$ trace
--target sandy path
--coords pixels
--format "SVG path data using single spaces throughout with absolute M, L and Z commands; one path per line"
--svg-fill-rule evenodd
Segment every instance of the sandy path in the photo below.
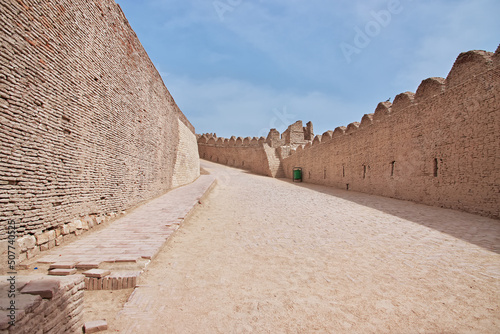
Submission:
M 119 316 L 120 332 L 130 333 L 498 333 L 500 329 L 500 222 L 478 216 L 396 200 L 311 185 L 300 186 L 289 182 L 259 176 L 204 161 L 204 167 L 219 177 L 219 184 L 191 219 L 180 228 L 140 279 L 141 287 L 137 289 Z

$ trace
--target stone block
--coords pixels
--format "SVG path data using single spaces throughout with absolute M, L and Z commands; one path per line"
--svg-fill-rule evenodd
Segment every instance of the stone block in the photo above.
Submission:
M 86 269 L 93 269 L 98 268 L 101 262 L 97 261 L 91 261 L 87 262 L 80 262 L 76 264 L 76 268 L 85 270 Z
M 33 295 L 38 295 L 45 299 L 52 299 L 56 293 L 59 289 L 61 283 L 57 280 L 51 279 L 41 279 L 35 280 L 29 282 L 22 288 L 20 292 Z
M 90 321 L 85 323 L 83 327 L 84 333 L 95 333 L 101 331 L 107 330 L 108 328 L 107 322 L 104 320 L 97 320 L 95 321 Z
M 74 223 L 76 229 L 80 230 L 83 229 L 83 222 L 80 220 L 76 220 L 72 222 Z
M 52 263 L 49 268 L 50 269 L 71 269 L 75 268 L 76 264 L 75 262 L 55 262 L 57 263 Z
M 35 236 L 36 237 L 36 241 L 37 245 L 41 245 L 47 243 L 49 240 L 49 234 L 45 232 Z
M 76 228 L 76 224 L 73 222 L 67 224 L 69 230 L 69 234 L 70 233 L 76 232 L 74 231 L 78 228 Z
M 87 277 L 94 278 L 101 278 L 110 275 L 110 271 L 109 270 L 97 269 L 93 269 L 89 270 L 82 273 Z
M 61 232 L 63 235 L 67 235 L 67 234 L 71 233 L 70 228 L 68 224 L 65 224 L 61 226 Z
M 47 231 L 46 233 L 49 241 L 52 241 L 56 239 L 56 234 L 55 230 L 49 230 L 51 231 Z
M 40 248 L 37 246 L 33 247 L 35 248 L 29 249 L 26 253 L 27 259 L 30 259 L 34 257 L 40 253 Z

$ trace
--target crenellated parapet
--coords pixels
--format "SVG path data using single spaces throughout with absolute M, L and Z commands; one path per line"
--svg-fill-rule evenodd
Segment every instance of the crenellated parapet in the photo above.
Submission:
M 426 101 L 446 92 L 446 91 L 466 82 L 477 75 L 490 70 L 499 64 L 499 48 L 495 53 L 483 51 L 470 51 L 462 53 L 458 56 L 451 70 L 446 78 L 433 77 L 423 80 L 417 89 L 416 93 L 408 91 L 397 95 L 394 99 L 392 103 L 388 101 L 380 102 L 373 113 L 364 115 L 360 122 L 352 122 L 345 127 L 341 126 L 328 131 L 323 134 L 324 139 L 315 136 L 311 146 L 303 145 L 303 149 L 315 146 L 345 135 L 356 135 L 357 132 L 372 126 L 379 126 L 381 122 L 391 122 L 391 115 L 398 113 L 410 112 L 412 106 Z M 298 149 L 289 152 L 292 154 L 302 151 Z M 289 145 L 286 141 L 284 145 Z
M 499 218 L 500 186 L 500 171 L 496 162 L 500 153 L 500 66 L 500 45 L 495 53 L 483 51 L 471 51 L 460 54 L 446 78 L 431 77 L 422 81 L 415 93 L 408 91 L 397 95 L 392 102 L 380 102 L 372 113 L 364 115 L 360 121 L 337 127 L 332 131 L 327 131 L 306 144 L 290 147 L 283 159 L 283 167 L 286 175 L 291 178 L 293 167 L 302 167 L 305 182 L 334 186 L 340 188 L 402 199 L 466 211 Z

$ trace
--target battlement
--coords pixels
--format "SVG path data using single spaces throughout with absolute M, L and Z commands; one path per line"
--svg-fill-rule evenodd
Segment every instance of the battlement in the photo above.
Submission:
M 495 165 L 495 157 L 500 156 L 500 119 L 500 98 L 497 93 L 500 89 L 500 46 L 495 53 L 483 51 L 468 51 L 460 54 L 446 78 L 432 77 L 422 81 L 415 93 L 407 91 L 397 95 L 392 102 L 379 102 L 373 113 L 365 114 L 360 121 L 337 127 L 315 136 L 310 122 L 304 128 L 301 121 L 297 121 L 281 134 L 275 129 L 271 129 L 267 138 L 218 138 L 211 134 L 198 136 L 199 151 L 202 158 L 254 171 L 269 176 L 284 175 L 291 178 L 293 167 L 303 167 L 304 181 L 446 207 L 459 209 L 499 218 L 500 171 Z
M 213 145 L 219 147 L 258 147 L 264 144 L 266 144 L 271 147 L 276 148 L 285 145 L 296 145 L 305 144 L 313 138 L 312 122 L 307 123 L 306 127 L 302 127 L 302 121 L 297 121 L 281 134 L 275 129 L 270 130 L 267 138 L 263 137 L 258 138 L 256 137 L 247 137 L 245 138 L 232 136 L 231 138 L 217 137 L 216 134 L 208 133 L 197 135 L 198 144 L 205 145 Z

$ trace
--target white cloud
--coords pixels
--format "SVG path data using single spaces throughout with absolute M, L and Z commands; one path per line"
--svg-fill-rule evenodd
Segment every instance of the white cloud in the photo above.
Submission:
M 500 24 L 495 15 L 488 15 L 488 11 L 494 8 L 500 9 L 498 2 L 491 0 L 479 0 L 474 2 L 466 1 L 456 1 L 449 3 L 443 2 L 439 4 L 422 4 L 419 9 L 419 16 L 427 18 L 427 23 L 433 30 L 433 34 L 425 34 L 421 33 L 415 38 L 416 52 L 411 56 L 412 62 L 400 70 L 395 83 L 403 87 L 412 84 L 417 88 L 418 84 L 424 79 L 437 76 L 446 77 L 459 53 L 482 48 L 494 39 L 500 29 Z M 491 45 L 491 49 L 486 51 L 495 51 L 497 45 Z
M 362 118 L 347 111 L 355 109 L 352 105 L 336 97 L 313 91 L 297 93 L 280 91 L 264 86 L 257 86 L 250 83 L 228 78 L 216 78 L 204 81 L 194 80 L 190 78 L 171 75 L 164 79 L 167 86 L 181 109 L 195 126 L 198 133 L 215 132 L 220 136 L 266 136 L 270 128 L 276 128 L 282 132 L 289 125 L 299 119 L 306 122 L 312 119 L 318 134 L 341 125 L 345 125 L 349 122 L 358 121 Z

